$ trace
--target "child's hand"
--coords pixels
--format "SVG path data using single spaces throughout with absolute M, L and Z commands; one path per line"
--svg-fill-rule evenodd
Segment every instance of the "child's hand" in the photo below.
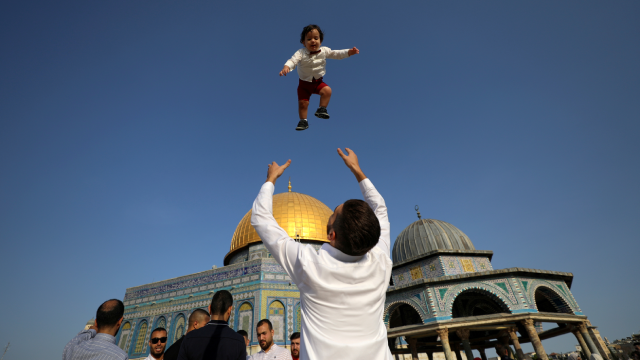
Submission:
M 285 65 L 282 70 L 279 74 L 281 76 L 285 76 L 290 72 L 290 68 L 286 65 Z
M 354 47 L 348 51 L 348 55 L 351 56 L 357 54 L 359 54 L 359 50 L 355 47 Z

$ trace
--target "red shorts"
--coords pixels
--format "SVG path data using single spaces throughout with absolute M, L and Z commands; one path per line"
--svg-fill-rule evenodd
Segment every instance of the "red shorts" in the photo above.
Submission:
M 310 82 L 304 81 L 299 78 L 299 85 L 297 90 L 298 96 L 298 100 L 309 100 L 312 93 L 313 94 L 319 94 L 320 90 L 328 85 L 324 83 L 322 77 L 319 79 L 315 79 Z

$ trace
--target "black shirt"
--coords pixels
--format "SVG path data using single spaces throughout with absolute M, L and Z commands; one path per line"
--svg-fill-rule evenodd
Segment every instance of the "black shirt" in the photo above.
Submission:
M 219 320 L 212 320 L 201 328 L 190 332 L 183 337 L 179 353 L 178 360 L 246 360 L 246 347 L 244 337 L 233 330 L 228 326 L 227 322 Z
M 184 334 L 182 337 L 173 344 L 165 351 L 163 360 L 176 360 L 178 359 L 179 351 L 183 340 L 184 338 Z

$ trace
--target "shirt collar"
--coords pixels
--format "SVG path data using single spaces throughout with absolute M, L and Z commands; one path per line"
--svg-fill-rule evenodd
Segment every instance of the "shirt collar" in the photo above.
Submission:
M 109 342 L 114 344 L 116 343 L 115 338 L 115 337 L 109 334 L 103 333 L 97 333 L 94 339 L 102 341 Z
M 208 325 L 228 325 L 228 322 L 223 320 L 209 320 L 211 321 L 206 324 Z
M 329 255 L 337 260 L 345 262 L 356 262 L 362 259 L 364 255 L 358 256 L 354 256 L 348 255 L 336 248 L 327 243 L 326 243 L 322 245 L 321 249 L 326 251 Z
M 276 350 L 276 348 L 278 348 L 277 344 L 273 343 L 270 349 L 269 348 L 269 352 Z M 264 350 L 262 350 L 260 351 L 266 354 L 267 352 Z
M 303 49 L 307 55 L 310 55 L 311 53 L 306 47 L 304 48 Z M 319 54 L 322 50 L 322 48 L 320 48 L 313 54 Z

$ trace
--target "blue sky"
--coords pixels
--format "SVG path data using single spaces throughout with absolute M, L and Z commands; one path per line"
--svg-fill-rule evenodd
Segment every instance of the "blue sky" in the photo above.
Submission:
M 4 1 L 0 3 L 0 282 L 0 346 L 13 343 L 5 360 L 57 357 L 105 299 L 123 297 L 126 288 L 221 266 L 236 225 L 248 210 L 266 174 L 267 162 L 293 160 L 288 171 L 294 190 L 314 196 L 332 208 L 347 199 L 361 197 L 356 183 L 335 152 L 337 146 L 355 149 L 364 170 L 385 197 L 389 208 L 393 239 L 416 218 L 414 207 L 418 203 L 423 217 L 444 220 L 457 226 L 471 238 L 477 249 L 494 251 L 493 268 L 521 267 L 571 272 L 575 275 L 572 290 L 583 311 L 610 341 L 640 330 L 637 303 L 640 291 L 636 283 L 638 252 L 640 120 L 640 2 L 563 1 L 269 2 L 139 1 L 98 2 Z M 328 63 L 325 80 L 333 89 L 329 120 L 310 119 L 310 130 L 297 133 L 297 76 L 277 77 L 282 65 L 297 50 L 300 30 L 309 23 L 318 23 L 326 33 L 323 45 L 336 49 L 359 47 L 361 55 Z M 548 352 L 571 351 L 577 342 L 570 334 L 543 342 Z M 276 192 L 286 191 L 286 181 L 278 182 Z M 315 109 L 319 97 L 313 97 L 309 109 Z

